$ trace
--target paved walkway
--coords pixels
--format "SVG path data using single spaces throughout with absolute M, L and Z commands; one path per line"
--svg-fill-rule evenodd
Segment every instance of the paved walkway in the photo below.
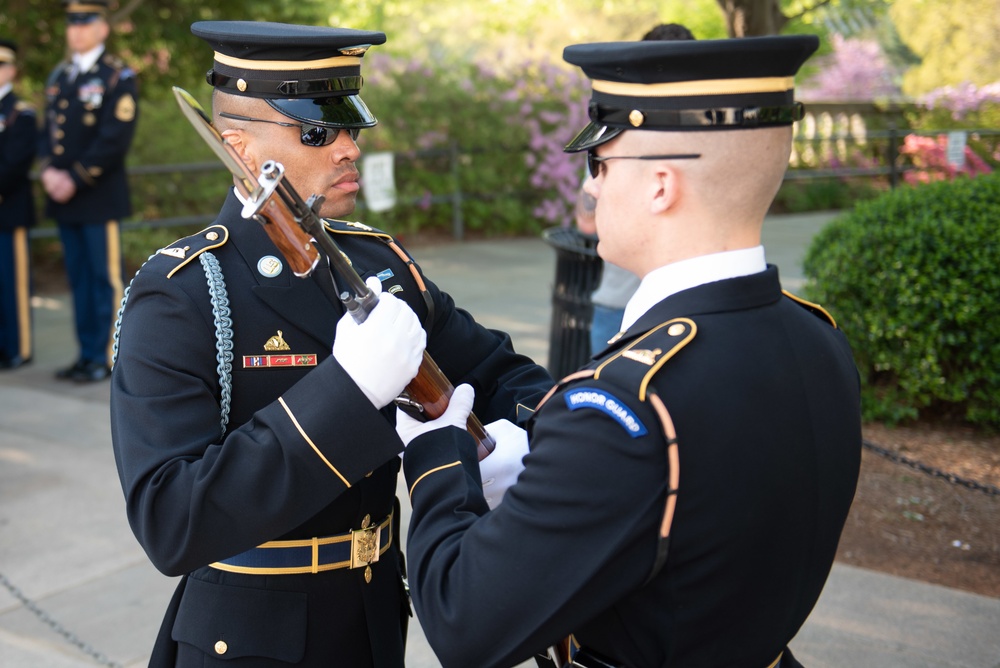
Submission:
M 72 361 L 76 353 L 70 332 L 71 312 L 64 296 L 35 299 L 36 355 L 32 365 L 0 376 L 0 579 L 0 668 L 73 668 L 100 665 L 143 666 L 175 582 L 154 571 L 129 530 L 110 445 L 107 383 L 81 386 L 53 380 L 53 370 Z M 792 645 L 798 657 L 810 668 L 1000 668 L 1000 600 L 837 565 L 818 606 Z M 549 303 L 555 263 L 555 252 L 539 239 L 451 244 L 414 250 L 425 271 L 487 326 L 510 330 L 517 348 L 544 364 L 548 347 Z M 764 228 L 768 259 L 782 267 L 783 282 L 793 291 L 802 285 L 799 267 L 804 246 L 828 215 L 771 218 Z M 415 625 L 407 653 L 410 668 L 432 668 L 438 665 Z

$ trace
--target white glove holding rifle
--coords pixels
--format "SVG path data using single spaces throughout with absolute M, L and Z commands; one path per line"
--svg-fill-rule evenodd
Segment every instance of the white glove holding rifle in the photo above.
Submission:
M 406 303 L 389 293 L 382 294 L 381 281 L 376 277 L 369 277 L 365 283 L 378 297 L 378 302 L 365 321 L 359 325 L 348 312 L 338 321 L 332 355 L 377 409 L 381 409 L 392 402 L 415 377 L 421 364 L 426 343 L 426 335 L 416 315 Z
M 496 447 L 489 455 L 480 461 L 480 470 L 485 498 L 491 510 L 500 505 L 508 488 L 514 484 L 524 467 L 522 460 L 529 450 L 527 432 L 504 418 L 484 426 L 485 430 L 495 439 Z
M 506 419 L 502 419 L 484 426 L 486 430 L 494 439 L 497 444 L 493 452 L 479 462 L 484 496 L 490 509 L 495 509 L 501 502 L 508 488 L 515 483 L 524 466 L 521 459 L 528 453 L 528 441 L 526 432 Z M 475 396 L 473 388 L 467 384 L 462 384 L 454 389 L 448 408 L 439 418 L 426 422 L 421 422 L 397 408 L 397 432 L 405 446 L 420 435 L 449 426 L 454 426 L 464 429 L 473 405 Z

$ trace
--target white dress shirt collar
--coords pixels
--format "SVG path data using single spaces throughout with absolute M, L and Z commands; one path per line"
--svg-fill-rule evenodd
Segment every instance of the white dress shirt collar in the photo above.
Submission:
M 80 54 L 74 54 L 72 58 L 72 63 L 76 68 L 78 75 L 89 71 L 95 64 L 103 53 L 105 49 L 104 45 L 102 44 L 87 52 Z
M 12 91 L 13 87 L 13 83 L 8 83 L 0 87 L 0 100 L 2 100 Z
M 664 299 L 681 291 L 711 282 L 759 273 L 767 269 L 763 245 L 752 248 L 723 252 L 692 258 L 664 266 L 654 270 L 646 275 L 626 306 L 621 329 L 626 330 L 651 308 Z

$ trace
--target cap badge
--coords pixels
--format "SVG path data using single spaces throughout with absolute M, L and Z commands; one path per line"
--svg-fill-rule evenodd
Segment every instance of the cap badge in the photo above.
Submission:
M 629 114 L 628 118 L 630 122 L 633 127 L 640 127 L 643 123 L 645 119 L 645 115 L 641 111 L 637 110 L 632 110 Z
M 258 271 L 263 277 L 272 278 L 278 276 L 281 272 L 283 268 L 281 260 L 274 256 L 269 255 L 263 257 L 258 261 L 257 266 Z
M 237 82 L 237 89 L 241 92 L 245 92 L 247 89 L 247 83 L 244 79 L 240 78 Z
M 340 53 L 345 56 L 361 56 L 366 53 L 370 46 L 357 46 L 355 47 L 351 47 L 339 49 Z

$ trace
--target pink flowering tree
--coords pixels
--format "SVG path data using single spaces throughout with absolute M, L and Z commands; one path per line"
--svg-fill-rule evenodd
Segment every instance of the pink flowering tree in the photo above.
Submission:
M 818 73 L 800 87 L 797 93 L 800 98 L 807 101 L 847 101 L 870 100 L 898 96 L 900 91 L 895 82 L 896 74 L 876 40 L 871 39 L 849 38 L 834 34 L 831 39 L 834 52 L 818 60 Z
M 365 101 L 379 118 L 379 126 L 361 134 L 360 147 L 366 152 L 386 150 L 396 153 L 396 183 L 399 200 L 417 204 L 402 206 L 366 220 L 397 233 L 451 227 L 456 205 L 460 206 L 464 227 L 490 234 L 535 232 L 551 224 L 568 224 L 585 165 L 581 156 L 565 154 L 561 149 L 586 122 L 587 80 L 578 70 L 545 61 L 518 61 L 512 65 L 502 52 L 468 62 L 429 62 L 376 53 L 366 57 Z M 461 191 L 461 204 L 456 204 L 455 191 Z
M 961 167 L 951 163 L 948 159 L 947 151 L 948 137 L 943 135 L 939 136 L 922 136 L 910 133 L 905 139 L 900 153 L 908 158 L 915 169 L 904 173 L 904 179 L 911 184 L 927 183 L 940 180 L 951 180 L 961 175 L 972 177 L 991 172 L 992 168 L 974 151 L 967 144 L 964 148 L 964 163 Z
M 982 130 L 1000 128 L 1000 82 L 979 86 L 967 83 L 935 89 L 923 97 L 918 111 L 911 114 L 911 126 L 921 134 L 907 135 L 900 152 L 915 169 L 904 174 L 908 183 L 923 183 L 939 180 L 950 180 L 960 176 L 974 177 L 992 171 L 1000 162 L 1000 152 L 997 135 Z M 944 128 L 967 131 L 967 144 L 964 149 L 964 165 L 954 166 L 947 159 L 948 135 L 929 134 Z

